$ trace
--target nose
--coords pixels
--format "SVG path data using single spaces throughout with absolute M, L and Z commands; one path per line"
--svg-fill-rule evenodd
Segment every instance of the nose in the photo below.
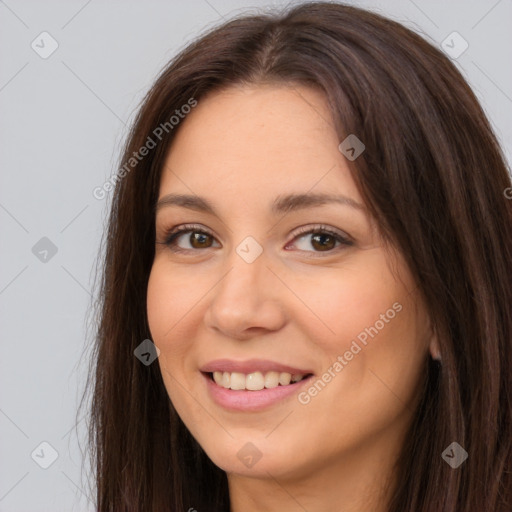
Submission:
M 254 262 L 248 263 L 233 250 L 231 257 L 227 263 L 227 269 L 211 292 L 210 301 L 204 320 L 207 327 L 219 332 L 228 337 L 243 340 L 282 328 L 286 320 L 282 294 L 285 293 L 285 287 L 268 267 L 268 262 L 264 251 Z

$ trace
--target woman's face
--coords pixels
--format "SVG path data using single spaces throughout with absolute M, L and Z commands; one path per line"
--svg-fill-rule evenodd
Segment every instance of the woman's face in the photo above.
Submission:
M 433 344 L 430 325 L 414 281 L 399 254 L 385 248 L 352 179 L 323 95 L 310 88 L 266 86 L 231 88 L 201 100 L 180 126 L 162 173 L 156 219 L 156 253 L 148 284 L 147 309 L 152 339 L 161 352 L 158 360 L 167 392 L 180 417 L 214 463 L 230 474 L 262 477 L 296 478 L 352 461 L 367 460 L 374 465 L 395 455 L 411 418 L 426 357 Z M 170 240 L 169 233 L 177 229 L 186 230 Z M 307 377 L 294 383 L 290 373 Z M 218 383 L 211 380 L 213 370 Z

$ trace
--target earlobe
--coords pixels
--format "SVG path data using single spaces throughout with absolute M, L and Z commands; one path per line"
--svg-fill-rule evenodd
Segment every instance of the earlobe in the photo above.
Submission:
M 441 362 L 442 359 L 441 356 L 438 339 L 436 334 L 433 334 L 430 342 L 429 349 L 431 356 L 433 360 Z
M 441 362 L 442 360 L 440 347 L 436 328 L 431 319 L 430 314 L 427 318 L 427 338 L 429 345 L 429 351 L 431 358 L 435 361 Z

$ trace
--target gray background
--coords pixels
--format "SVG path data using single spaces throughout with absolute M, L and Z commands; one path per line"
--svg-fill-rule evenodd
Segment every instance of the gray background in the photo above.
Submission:
M 107 2 L 102 0 L 46 2 L 10 0 L 0 1 L 0 164 L 1 168 L 0 209 L 2 244 L 0 267 L 0 300 L 2 333 L 0 367 L 0 512 L 93 511 L 93 504 L 87 500 L 87 476 L 81 470 L 85 459 L 78 446 L 83 442 L 85 421 L 76 422 L 76 411 L 87 373 L 87 356 L 83 354 L 86 338 L 86 314 L 90 303 L 96 257 L 109 199 L 95 200 L 91 191 L 116 172 L 120 147 L 139 102 L 163 64 L 200 32 L 239 11 L 270 5 L 284 5 L 288 2 L 258 2 L 254 0 L 194 0 L 187 2 L 139 1 Z M 490 118 L 510 163 L 512 152 L 512 30 L 512 0 L 428 1 L 395 0 L 350 2 L 385 14 L 422 33 L 437 46 L 455 30 L 469 43 L 470 47 L 455 61 L 472 86 Z M 47 52 L 51 41 L 38 36 L 46 30 L 60 46 L 45 60 L 31 46 L 32 42 Z M 40 467 L 52 463 L 52 449 L 40 443 L 48 442 L 59 455 L 48 469 Z M 53 256 L 47 241 L 38 242 L 46 236 L 58 250 Z

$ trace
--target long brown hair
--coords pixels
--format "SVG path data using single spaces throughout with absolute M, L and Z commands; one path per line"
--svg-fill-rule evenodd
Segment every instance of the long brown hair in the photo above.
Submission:
M 325 92 L 341 140 L 353 133 L 365 143 L 365 152 L 351 164 L 352 175 L 385 238 L 401 251 L 422 293 L 441 346 L 442 366 L 426 360 L 424 385 L 415 417 L 396 468 L 398 484 L 388 505 L 389 512 L 511 512 L 512 504 L 512 203 L 503 193 L 512 185 L 504 157 L 477 99 L 457 69 L 442 52 L 402 25 L 370 12 L 341 4 L 321 2 L 298 5 L 282 13 L 238 17 L 212 30 L 182 51 L 163 71 L 144 100 L 129 135 L 122 160 L 124 164 L 152 138 L 158 144 L 117 178 L 102 260 L 89 433 L 97 491 L 96 504 L 99 511 L 229 511 L 229 499 L 226 474 L 211 462 L 177 415 L 165 389 L 158 364 L 144 365 L 134 356 L 134 349 L 150 335 L 146 313 L 146 289 L 154 256 L 155 228 L 154 210 L 164 159 L 179 125 L 171 128 L 168 123 L 175 110 L 212 92 L 236 84 L 270 83 L 313 86 Z M 470 457 L 454 470 L 440 455 L 453 442 L 460 443 Z M 153 131 L 166 122 L 167 126 L 157 141 Z

